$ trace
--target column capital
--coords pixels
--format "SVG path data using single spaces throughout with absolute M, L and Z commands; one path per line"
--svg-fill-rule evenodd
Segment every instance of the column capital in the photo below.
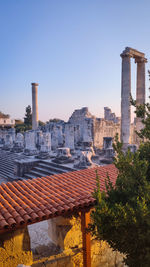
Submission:
M 127 52 L 124 52 L 119 55 L 123 58 L 127 57 L 130 58 L 133 56 L 131 54 Z
M 135 63 L 147 63 L 147 58 L 141 57 L 135 57 Z
M 39 84 L 37 83 L 31 83 L 32 86 L 39 86 Z

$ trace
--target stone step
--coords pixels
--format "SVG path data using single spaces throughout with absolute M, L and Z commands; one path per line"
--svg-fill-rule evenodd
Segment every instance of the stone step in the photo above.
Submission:
M 14 174 L 14 169 L 12 168 L 13 169 L 9 169 L 5 167 L 1 167 L 0 170 L 0 172 L 5 172 Z
M 29 176 L 30 174 L 33 175 L 35 176 L 33 177 L 44 177 L 46 175 L 42 172 L 40 171 L 36 171 L 32 170 L 29 172 Z
M 5 162 L 0 161 L 0 166 L 6 166 L 7 168 L 7 166 L 12 168 L 12 167 L 15 165 L 11 163 L 11 164 L 5 160 Z
M 14 175 L 14 161 L 21 158 L 21 159 L 26 157 L 24 155 L 20 155 L 16 153 L 16 154 L 11 152 L 2 150 L 0 148 L 0 184 L 3 181 L 7 182 L 8 181 L 21 180 L 20 178 Z
M 6 171 L 7 172 L 14 173 L 14 169 L 12 168 L 10 169 L 6 167 L 8 166 L 4 167 L 6 166 L 1 166 L 0 168 L 0 172 Z
M 40 163 L 46 164 L 46 165 L 54 167 L 59 168 L 63 170 L 69 171 L 73 171 L 77 169 L 68 166 L 64 166 L 64 165 L 51 162 L 44 160 L 46 161 L 40 161 Z
M 27 179 L 32 179 L 38 177 L 29 173 L 27 173 L 23 175 L 25 176 L 21 179 L 24 180 L 24 178 Z
M 56 172 L 47 170 L 48 169 L 37 167 L 37 166 L 33 168 L 32 171 L 41 172 L 45 174 L 46 175 L 52 175 L 56 174 Z
M 18 155 L 8 152 L 1 150 L 0 151 L 0 180 L 3 181 L 3 177 L 6 181 L 13 181 L 17 178 L 16 177 L 14 174 L 14 160 L 18 159 L 19 155 Z
M 5 166 L 5 168 L 9 167 L 7 168 L 13 168 L 14 166 L 14 164 L 9 164 L 5 159 L 5 162 L 0 161 L 0 168 L 1 166 Z
M 6 159 L 8 163 L 9 161 L 10 163 L 14 162 L 14 159 L 6 158 L 8 157 L 4 157 L 0 159 L 0 160 L 4 162 Z
M 6 165 L 0 165 L 0 171 L 4 171 L 2 170 L 6 171 L 13 172 L 14 168 L 15 167 L 10 167 Z
M 6 156 L 2 156 L 4 157 L 0 157 L 1 160 L 6 159 L 9 161 L 15 160 L 15 158 L 13 158 Z
M 0 171 L 0 176 L 5 177 L 10 177 L 8 176 L 12 175 L 12 173 L 5 171 Z
M 44 163 L 39 163 L 38 166 L 43 167 L 41 168 L 48 170 L 53 172 L 51 173 L 61 173 L 65 171 L 65 170 L 62 169 L 60 165 L 60 167 L 54 167 L 50 165 L 48 165 Z
M 12 181 L 19 180 L 20 180 L 20 178 L 16 178 L 13 174 L 11 175 L 12 174 L 8 175 L 8 178 L 12 180 Z

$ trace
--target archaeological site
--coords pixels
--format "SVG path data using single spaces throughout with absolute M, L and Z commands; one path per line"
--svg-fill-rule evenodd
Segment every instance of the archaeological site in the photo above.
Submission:
M 92 193 L 96 185 L 96 170 L 101 178 L 102 190 L 105 190 L 105 179 L 108 174 L 114 185 L 117 177 L 117 171 L 113 163 L 114 156 L 113 141 L 116 134 L 122 142 L 124 151 L 129 147 L 134 154 L 139 144 L 139 140 L 135 132 L 140 130 L 143 126 L 140 120 L 136 118 L 131 124 L 131 107 L 130 103 L 131 87 L 131 59 L 133 58 L 137 66 L 137 79 L 136 98 L 137 104 L 141 104 L 145 103 L 145 64 L 147 61 L 145 54 L 127 46 L 121 54 L 122 64 L 121 99 L 121 117 L 117 117 L 109 107 L 104 107 L 104 118 L 98 118 L 91 114 L 87 106 L 74 110 L 68 121 L 66 122 L 62 120 L 54 121 L 49 121 L 45 125 L 39 126 L 38 111 L 38 92 L 40 88 L 38 83 L 31 83 L 32 101 L 32 130 L 16 133 L 14 126 L 15 121 L 8 116 L 0 115 L 0 236 L 0 267 L 15 267 L 19 266 L 48 267 L 98 267 L 125 266 L 122 261 L 123 257 L 119 252 L 115 252 L 110 248 L 106 242 L 101 241 L 99 242 L 86 231 L 87 226 L 90 221 L 90 212 L 94 206 L 95 200 L 92 195 Z

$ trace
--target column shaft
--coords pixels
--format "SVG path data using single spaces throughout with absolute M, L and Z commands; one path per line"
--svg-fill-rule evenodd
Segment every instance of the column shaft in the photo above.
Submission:
M 121 98 L 121 140 L 123 143 L 123 147 L 126 148 L 129 143 L 130 129 L 130 119 L 131 115 L 130 108 L 130 103 L 131 85 L 131 73 L 130 60 L 130 56 L 122 56 L 122 73 Z
M 137 105 L 144 104 L 145 102 L 145 62 L 144 60 L 141 60 L 137 61 L 137 84 L 136 95 L 136 99 Z M 143 126 L 140 118 L 136 118 L 136 130 L 139 131 L 143 128 Z
M 32 83 L 32 129 L 35 130 L 38 128 L 38 103 L 37 98 L 38 84 L 36 83 Z

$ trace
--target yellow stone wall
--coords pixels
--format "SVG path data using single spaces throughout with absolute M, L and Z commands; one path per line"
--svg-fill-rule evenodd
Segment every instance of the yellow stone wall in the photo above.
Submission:
M 82 241 L 81 222 L 80 217 L 75 217 L 73 216 L 69 218 L 65 218 L 60 216 L 58 217 L 57 217 L 48 221 L 49 226 L 49 230 L 48 230 L 51 240 L 57 245 L 59 245 L 62 250 L 65 250 L 71 248 L 77 247 L 80 245 L 82 245 Z
M 106 242 L 101 242 L 93 240 L 92 241 L 91 252 L 92 260 L 91 267 L 125 267 L 125 266 L 122 261 L 123 257 L 122 256 L 119 252 L 113 252 Z M 32 266 L 33 267 L 83 267 L 83 263 L 82 248 L 77 248 L 79 249 L 70 249 L 66 250 L 62 253 L 54 256 L 48 257 L 50 258 L 41 259 L 35 262 Z
M 11 232 L 12 233 L 2 234 L 0 236 L 0 267 L 17 267 L 18 263 L 19 264 L 31 265 L 33 262 L 32 253 L 30 250 L 30 240 L 27 228 L 23 228 L 23 229 L 16 230 Z
M 44 267 L 42 266 L 51 267 L 83 267 L 82 239 L 81 225 L 81 221 L 80 217 L 75 217 L 67 218 L 59 217 L 49 220 L 50 227 L 53 231 L 48 234 L 52 234 L 50 237 L 56 242 L 55 244 L 60 246 L 63 250 L 63 253 L 35 262 L 32 266 L 35 267 Z M 123 260 L 123 256 L 118 252 L 113 252 L 107 243 L 102 241 L 98 241 L 92 238 L 91 243 L 91 255 L 92 267 L 124 267 Z
M 55 228 L 55 239 L 57 236 L 57 246 L 59 244 L 63 251 L 62 253 L 48 257 L 38 259 L 33 262 L 33 258 L 30 249 L 30 240 L 27 228 L 20 229 L 11 233 L 4 234 L 0 236 L 0 267 L 16 267 L 20 264 L 35 267 L 83 267 L 82 239 L 81 224 L 80 216 L 78 217 L 73 217 L 67 218 L 59 217 L 52 219 L 53 231 Z M 122 263 L 123 256 L 118 252 L 113 252 L 106 242 L 96 240 L 92 237 L 91 244 L 91 253 L 92 267 L 122 267 L 126 266 Z

